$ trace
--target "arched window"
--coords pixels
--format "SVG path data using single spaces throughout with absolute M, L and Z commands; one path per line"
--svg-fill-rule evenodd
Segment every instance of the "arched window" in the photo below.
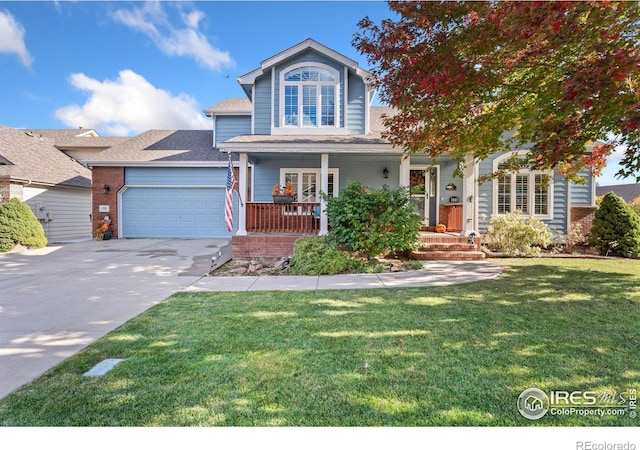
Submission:
M 338 72 L 328 67 L 322 67 L 318 65 L 305 65 L 296 67 L 283 71 L 281 78 L 281 90 L 282 96 L 281 109 L 283 126 L 298 127 L 309 127 L 336 126 L 337 99 L 339 80 Z
M 524 216 L 533 216 L 547 219 L 551 219 L 553 215 L 553 172 L 520 170 L 514 173 L 506 173 L 494 180 L 494 202 L 493 213 L 498 215 L 520 210 Z M 494 159 L 494 171 L 501 169 L 505 161 L 513 156 L 512 152 Z M 519 151 L 516 155 L 525 155 L 526 151 Z

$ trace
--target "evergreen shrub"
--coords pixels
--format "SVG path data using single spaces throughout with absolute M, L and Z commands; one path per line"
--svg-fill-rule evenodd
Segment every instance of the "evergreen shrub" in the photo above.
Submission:
M 29 248 L 41 248 L 46 246 L 48 242 L 41 224 L 40 224 L 28 205 L 17 199 L 14 198 L 0 206 L 0 252 L 6 252 L 12 249 L 18 244 L 23 245 Z
M 589 239 L 590 244 L 596 246 L 603 255 L 640 258 L 640 218 L 626 202 L 613 192 L 609 192 L 603 198 L 599 207 L 595 212 Z

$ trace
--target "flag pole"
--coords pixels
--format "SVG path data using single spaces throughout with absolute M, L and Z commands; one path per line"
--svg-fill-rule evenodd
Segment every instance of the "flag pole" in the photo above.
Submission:
M 235 183 L 234 189 L 236 192 L 238 196 L 238 200 L 239 200 L 241 206 L 244 207 L 244 204 L 242 200 L 242 197 L 239 190 L 239 183 Z M 229 164 L 233 167 L 232 161 L 231 158 L 231 154 L 230 152 L 228 153 L 229 159 Z

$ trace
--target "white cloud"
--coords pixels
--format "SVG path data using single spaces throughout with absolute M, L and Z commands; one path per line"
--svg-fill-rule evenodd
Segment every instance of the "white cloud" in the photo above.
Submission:
M 56 118 L 73 128 L 83 127 L 96 129 L 100 132 L 116 135 L 126 135 L 143 132 L 149 129 L 209 129 L 212 125 L 201 113 L 196 101 L 185 93 L 174 96 L 169 92 L 155 87 L 140 75 L 130 70 L 123 70 L 116 81 L 109 80 L 99 81 L 91 78 L 82 73 L 71 74 L 70 83 L 76 88 L 89 93 L 89 98 L 83 105 L 73 104 L 57 109 L 54 114 Z
M 14 53 L 18 55 L 23 65 L 28 66 L 32 65 L 33 59 L 26 47 L 24 40 L 25 29 L 15 18 L 9 11 L 0 11 L 0 53 Z
M 232 66 L 234 63 L 229 53 L 220 50 L 212 46 L 205 35 L 200 30 L 200 23 L 206 17 L 204 13 L 198 10 L 193 10 L 187 13 L 181 12 L 180 17 L 182 22 L 181 26 L 174 26 L 160 3 L 154 2 L 146 2 L 143 6 L 131 9 L 118 9 L 113 13 L 113 17 L 116 21 L 145 34 L 152 40 L 161 51 L 170 56 L 185 56 L 194 58 L 198 63 L 212 70 L 220 71 L 224 67 Z

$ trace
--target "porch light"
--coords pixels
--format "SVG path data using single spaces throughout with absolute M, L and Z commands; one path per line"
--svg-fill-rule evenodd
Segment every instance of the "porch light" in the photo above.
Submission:
M 389 171 L 386 166 L 383 170 L 383 176 L 386 180 L 389 176 Z
M 448 190 L 456 190 L 457 188 L 455 184 L 451 183 L 447 184 L 445 189 Z
M 103 193 L 106 194 L 110 192 L 110 186 L 106 184 L 103 187 Z

